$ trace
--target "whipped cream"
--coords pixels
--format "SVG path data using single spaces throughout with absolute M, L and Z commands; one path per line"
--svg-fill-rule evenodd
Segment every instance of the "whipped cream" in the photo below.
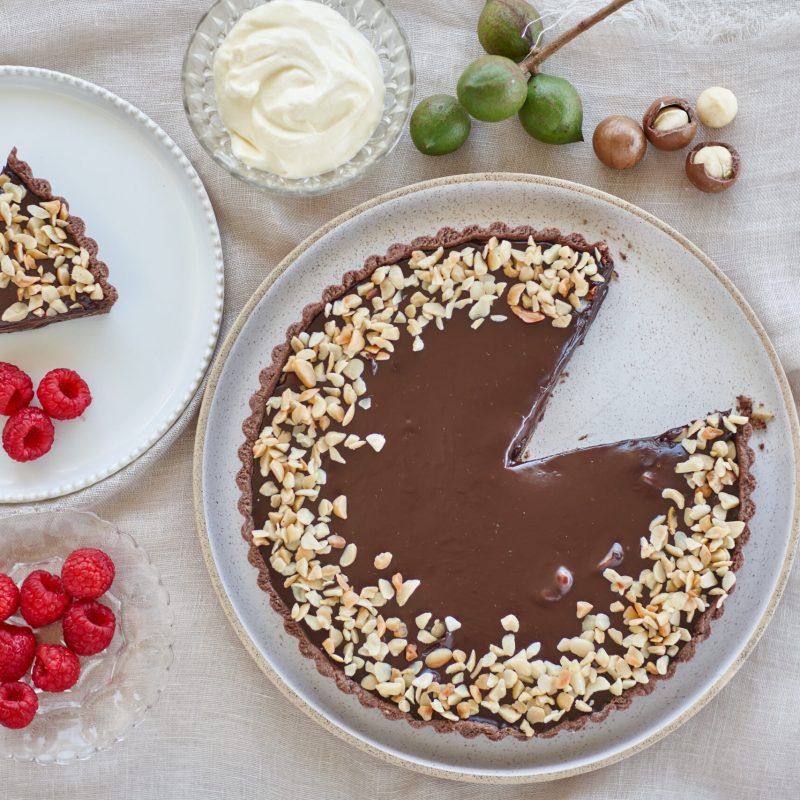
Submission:
M 382 117 L 385 91 L 381 66 L 377 55 L 363 35 L 333 9 L 311 0 L 272 0 L 244 14 L 220 45 L 214 63 L 215 86 L 220 115 L 230 134 L 234 156 L 253 167 L 289 178 L 302 178 L 322 174 L 350 160 L 369 139 Z

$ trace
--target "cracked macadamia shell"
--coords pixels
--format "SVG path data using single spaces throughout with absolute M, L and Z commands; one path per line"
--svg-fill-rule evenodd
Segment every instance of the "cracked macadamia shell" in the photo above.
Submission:
M 642 125 L 645 134 L 649 142 L 658 149 L 668 151 L 677 150 L 687 146 L 691 142 L 695 135 L 697 127 L 697 117 L 693 109 L 687 100 L 673 96 L 664 96 L 653 101 L 644 114 Z M 662 110 L 673 107 L 683 110 L 688 118 L 688 122 L 684 125 L 670 130 L 658 130 L 655 126 L 656 120 Z
M 687 176 L 692 184 L 703 192 L 714 193 L 725 191 L 735 183 L 739 175 L 740 169 L 740 157 L 738 151 L 729 144 L 716 141 L 708 141 L 697 144 L 687 155 L 685 169 Z M 703 148 L 715 146 L 723 147 L 730 152 L 732 159 L 732 174 L 730 178 L 717 178 L 707 172 L 704 164 L 694 162 L 695 155 Z

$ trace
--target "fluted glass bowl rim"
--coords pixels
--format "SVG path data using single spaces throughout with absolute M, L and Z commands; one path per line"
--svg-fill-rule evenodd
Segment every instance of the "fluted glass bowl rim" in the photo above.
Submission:
M 207 121 L 192 111 L 189 99 L 190 89 L 189 82 L 195 71 L 190 62 L 196 44 L 208 21 L 220 14 L 231 20 L 237 20 L 242 16 L 233 14 L 228 0 L 217 0 L 198 22 L 192 34 L 184 56 L 182 68 L 182 95 L 184 111 L 193 133 L 203 149 L 217 164 L 234 177 L 265 192 L 291 196 L 312 196 L 326 194 L 361 180 L 366 174 L 380 163 L 394 150 L 407 126 L 414 104 L 416 84 L 416 72 L 413 53 L 404 30 L 384 0 L 369 0 L 380 8 L 402 43 L 404 54 L 408 62 L 408 103 L 401 122 L 391 139 L 386 142 L 375 156 L 361 165 L 358 170 L 347 174 L 341 174 L 340 170 L 350 164 L 352 160 L 320 176 L 311 176 L 319 182 L 309 184 L 307 179 L 287 179 L 272 173 L 251 168 L 236 159 L 235 168 L 226 162 L 209 140 Z M 339 0 L 342 5 L 352 5 L 360 0 Z M 219 46 L 218 42 L 212 50 L 212 60 Z M 329 0 L 313 0 L 329 6 Z M 214 97 L 214 113 L 218 113 L 216 101 Z M 262 0 L 263 5 L 272 0 Z M 386 108 L 382 120 L 387 116 Z

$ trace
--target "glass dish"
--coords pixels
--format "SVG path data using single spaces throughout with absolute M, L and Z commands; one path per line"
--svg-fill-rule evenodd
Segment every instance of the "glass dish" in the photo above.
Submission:
M 38 692 L 39 710 L 31 725 L 18 731 L 0 727 L 0 753 L 19 761 L 31 761 L 43 764 L 62 764 L 85 759 L 123 739 L 156 702 L 166 683 L 173 656 L 173 615 L 166 589 L 144 550 L 128 535 L 91 513 L 70 511 L 51 511 L 18 514 L 0 519 L 0 571 L 9 574 L 18 585 L 34 568 L 59 573 L 66 556 L 75 549 L 94 546 L 107 552 L 116 564 L 116 577 L 109 591 L 99 601 L 113 609 L 118 621 L 110 647 L 95 656 L 81 658 L 81 677 L 72 689 L 62 693 Z M 40 642 L 62 643 L 60 622 L 35 631 Z M 19 615 L 7 620 L 13 624 L 26 624 Z M 29 675 L 21 680 L 31 683 Z
M 415 78 L 411 51 L 402 29 L 381 0 L 318 0 L 340 13 L 358 30 L 364 34 L 377 53 L 382 67 L 386 91 L 383 116 L 372 136 L 360 151 L 349 161 L 333 170 L 310 178 L 291 179 L 255 169 L 242 162 L 233 155 L 229 135 L 218 113 L 213 73 L 213 63 L 218 48 L 228 33 L 245 12 L 263 4 L 266 0 L 218 0 L 201 20 L 191 39 L 183 64 L 183 90 L 184 106 L 192 129 L 200 143 L 213 159 L 234 176 L 263 190 L 281 194 L 304 196 L 323 194 L 345 186 L 359 179 L 393 149 L 402 134 L 413 103 Z

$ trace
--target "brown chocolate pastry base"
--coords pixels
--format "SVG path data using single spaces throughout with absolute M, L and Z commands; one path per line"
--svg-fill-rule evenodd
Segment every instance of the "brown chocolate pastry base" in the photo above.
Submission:
M 10 333 L 38 328 L 52 323 L 108 313 L 118 298 L 117 289 L 108 282 L 109 271 L 106 264 L 98 259 L 98 245 L 95 240 L 87 236 L 85 222 L 79 217 L 69 214 L 65 230 L 68 236 L 78 247 L 86 250 L 89 255 L 89 264 L 87 268 L 103 291 L 103 300 L 93 300 L 83 293 L 77 296 L 82 307 L 48 317 L 37 317 L 32 314 L 17 322 L 7 322 L 0 320 L 0 333 Z M 31 166 L 17 156 L 17 149 L 13 148 L 3 171 L 15 183 L 24 187 L 28 192 L 23 202 L 22 213 L 29 204 L 38 204 L 42 202 L 59 201 L 69 208 L 69 204 L 64 198 L 53 193 L 50 183 L 44 179 L 34 177 Z M 11 283 L 4 289 L 0 289 L 0 313 L 17 300 L 15 284 Z M 0 235 L 6 230 L 0 218 Z
M 287 343 L 274 349 L 272 366 L 261 373 L 261 388 L 251 400 L 252 415 L 243 426 L 248 440 L 239 451 L 243 466 L 236 480 L 242 492 L 240 509 L 244 517 L 243 536 L 250 544 L 253 528 L 253 465 L 252 446 L 261 429 L 265 402 L 273 393 L 282 375 L 281 370 L 290 352 L 289 342 L 294 335 L 310 326 L 327 302 L 344 294 L 367 277 L 379 266 L 404 261 L 413 250 L 431 250 L 440 245 L 449 248 L 469 242 L 486 241 L 493 235 L 506 239 L 517 240 L 532 235 L 537 240 L 569 245 L 578 251 L 594 249 L 578 236 L 563 237 L 558 231 L 533 231 L 527 228 L 509 229 L 497 223 L 488 229 L 471 228 L 458 232 L 446 229 L 434 237 L 417 240 L 409 245 L 396 245 L 383 257 L 371 257 L 361 271 L 346 274 L 342 285 L 329 287 L 324 294 L 323 302 L 305 307 L 302 321 L 288 332 Z M 286 630 L 298 639 L 301 653 L 314 660 L 319 671 L 335 680 L 341 690 L 356 695 L 364 706 L 378 708 L 390 719 L 404 718 L 413 726 L 432 725 L 439 732 L 457 731 L 468 738 L 482 734 L 493 740 L 509 735 L 526 738 L 516 726 L 507 725 L 497 718 L 485 721 L 474 718 L 457 722 L 441 719 L 426 721 L 398 709 L 396 705 L 362 688 L 358 682 L 349 678 L 329 660 L 310 631 L 291 620 L 284 589 L 273 586 L 270 569 L 264 559 L 267 547 L 261 551 L 251 543 L 249 559 L 259 570 L 259 586 L 268 593 L 273 608 L 283 616 Z M 667 677 L 673 674 L 677 663 L 692 657 L 696 643 L 708 636 L 710 620 L 723 611 L 713 606 L 704 613 L 696 616 L 691 626 L 692 641 L 685 645 L 671 661 L 666 676 L 651 676 L 647 684 L 636 686 L 590 713 L 567 716 L 543 729 L 536 729 L 535 736 L 552 736 L 560 730 L 580 728 L 590 720 L 601 720 L 613 709 L 627 706 L 635 696 L 652 691 L 655 677 Z M 752 516 L 753 506 L 750 498 L 753 482 L 749 469 L 753 454 L 746 445 L 751 431 L 748 426 L 741 429 L 736 436 L 740 470 L 739 493 L 741 502 L 739 519 L 745 522 Z M 534 427 L 560 371 L 556 370 L 549 385 L 544 387 L 516 442 L 524 444 Z M 742 562 L 741 547 L 749 534 L 746 529 L 739 537 L 734 553 L 734 569 Z M 607 251 L 602 244 L 599 248 L 609 274 L 612 266 Z M 600 303 L 592 303 L 591 316 L 596 313 Z M 590 320 L 577 318 L 586 328 Z M 512 447 L 512 459 L 520 450 Z

